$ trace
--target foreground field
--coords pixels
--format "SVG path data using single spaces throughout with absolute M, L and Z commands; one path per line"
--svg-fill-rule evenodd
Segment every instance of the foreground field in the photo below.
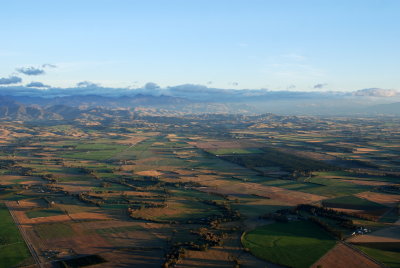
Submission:
M 335 245 L 335 241 L 330 235 L 313 223 L 305 221 L 287 223 L 278 223 L 267 225 L 246 233 L 242 239 L 243 245 L 251 251 L 255 255 L 260 258 L 282 265 L 292 267 L 305 268 L 311 265 Z
M 400 267 L 400 257 L 399 259 L 400 251 L 400 243 L 358 243 L 360 244 L 355 244 L 357 248 L 358 248 L 363 252 L 367 254 L 377 260 L 389 267 L 397 268 Z
M 313 268 L 328 267 L 337 267 L 356 268 L 363 267 L 374 268 L 378 268 L 382 267 L 380 264 L 375 262 L 366 256 L 355 250 L 347 245 L 343 243 L 337 243 L 335 247 L 317 261 L 311 266 Z
M 32 263 L 31 255 L 23 239 L 19 233 L 19 231 L 14 222 L 7 208 L 4 204 L 0 203 L 0 268 L 6 268 L 13 267 L 21 265 L 27 265 Z

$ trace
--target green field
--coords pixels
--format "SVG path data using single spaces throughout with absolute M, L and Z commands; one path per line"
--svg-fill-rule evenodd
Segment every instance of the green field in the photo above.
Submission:
M 72 236 L 74 232 L 72 228 L 69 224 L 63 223 L 50 223 L 46 224 L 39 224 L 34 226 L 34 229 L 40 238 L 44 239 L 48 239 L 59 238 L 68 237 Z
M 306 221 L 296 221 L 298 222 L 280 223 L 276 223 L 260 227 L 245 234 L 242 238 L 242 243 L 244 247 L 249 249 L 251 253 L 260 258 L 275 263 L 286 266 L 297 268 L 305 268 L 310 266 L 334 246 L 336 242 L 329 234 L 313 223 Z
M 353 183 L 347 182 L 339 181 L 335 179 L 320 177 L 312 177 L 303 181 L 306 182 L 310 185 L 313 185 L 313 187 L 303 189 L 299 189 L 299 191 L 330 197 L 349 195 L 371 190 L 374 187 L 365 185 L 358 185 Z
M 56 216 L 65 214 L 64 212 L 56 208 L 54 209 L 45 209 L 35 210 L 29 211 L 24 214 L 26 214 L 28 218 L 34 218 L 43 217 Z
M 363 210 L 374 210 L 385 209 L 386 207 L 382 205 L 365 199 L 359 198 L 355 196 L 342 196 L 344 197 L 339 197 L 331 199 L 324 200 L 323 199 L 322 204 L 327 207 L 340 208 L 350 209 Z
M 78 159 L 95 160 L 105 160 L 112 157 L 117 154 L 121 152 L 129 146 L 119 144 L 115 144 L 93 143 L 88 143 L 86 144 L 80 144 L 75 148 L 73 153 L 64 154 L 63 157 L 70 158 Z
M 0 268 L 5 268 L 14 267 L 22 263 L 28 264 L 31 263 L 31 256 L 29 251 L 23 239 L 20 234 L 18 229 L 15 225 L 13 220 L 8 210 L 4 204 L 0 203 Z
M 368 255 L 389 267 L 396 268 L 400 268 L 400 243 L 360 243 L 354 245 Z
M 210 150 L 211 153 L 216 155 L 220 155 L 237 154 L 254 154 L 263 153 L 263 151 L 259 149 L 255 148 L 226 148 L 224 149 Z
M 391 210 L 384 214 L 384 216 L 379 219 L 380 222 L 393 223 L 394 223 L 398 220 L 400 216 L 399 211 L 397 207 L 393 208 Z

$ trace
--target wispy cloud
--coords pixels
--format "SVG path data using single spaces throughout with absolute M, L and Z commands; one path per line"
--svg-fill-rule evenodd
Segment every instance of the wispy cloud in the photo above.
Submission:
M 57 68 L 57 66 L 53 64 L 44 64 L 43 63 L 42 68 Z
M 325 83 L 321 83 L 314 85 L 313 88 L 316 89 L 321 89 L 327 86 L 329 84 Z
M 7 78 L 0 78 L 0 85 L 5 85 L 16 84 L 22 82 L 22 79 L 20 77 L 16 76 L 11 76 Z

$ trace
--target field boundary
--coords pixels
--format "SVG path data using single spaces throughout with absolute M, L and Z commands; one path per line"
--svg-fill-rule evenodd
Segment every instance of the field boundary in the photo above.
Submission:
M 337 244 L 342 244 L 345 246 L 346 246 L 351 249 L 365 257 L 371 261 L 375 263 L 381 267 L 384 268 L 390 268 L 382 263 L 381 263 L 370 256 L 366 254 L 361 250 L 355 247 L 349 243 L 348 243 L 345 241 L 341 240 L 337 240 Z M 310 267 L 314 266 L 316 264 L 322 259 L 326 256 L 325 255 L 329 253 L 330 251 L 329 251 L 326 253 L 313 263 Z
M 19 230 L 20 233 L 32 256 L 36 263 L 39 268 L 45 268 L 45 266 L 41 263 L 40 259 L 35 250 L 28 236 L 25 231 L 21 226 L 21 225 L 18 220 L 18 219 L 14 214 L 12 207 L 13 206 L 10 206 L 9 202 L 5 202 L 5 204 L 15 224 Z
M 350 244 L 345 241 L 338 241 L 341 243 L 357 252 L 367 258 L 383 268 L 389 268 L 389 267 L 378 261 L 373 258 L 365 253 L 361 250 Z

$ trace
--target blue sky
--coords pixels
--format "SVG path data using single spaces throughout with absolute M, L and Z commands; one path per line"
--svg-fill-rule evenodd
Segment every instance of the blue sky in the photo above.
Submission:
M 16 75 L 23 79 L 23 85 L 33 81 L 59 87 L 70 87 L 81 81 L 89 81 L 110 87 L 140 87 L 151 81 L 164 87 L 187 83 L 206 85 L 221 88 L 267 88 L 273 90 L 334 90 L 345 91 L 376 87 L 381 88 L 400 89 L 400 1 L 370 0 L 320 0 L 316 1 L 298 0 L 262 0 L 167 0 L 162 1 L 144 0 L 140 1 L 128 0 L 90 0 L 46 1 L 17 0 L 13 1 L 1 1 L 0 78 Z M 25 75 L 16 69 L 32 67 L 45 69 L 45 74 L 35 75 Z M 57 68 L 46 66 L 42 68 L 42 64 L 55 64 Z

